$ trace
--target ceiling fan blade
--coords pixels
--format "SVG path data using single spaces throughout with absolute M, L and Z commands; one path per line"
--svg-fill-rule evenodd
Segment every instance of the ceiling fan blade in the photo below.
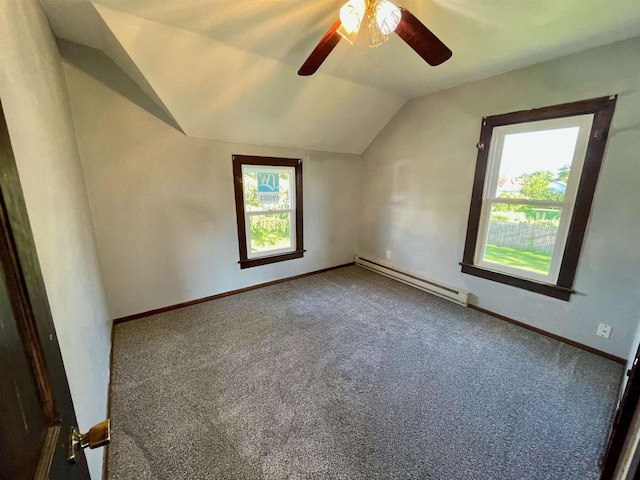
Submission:
M 452 51 L 418 19 L 410 12 L 403 7 L 399 7 L 402 13 L 401 20 L 394 31 L 431 66 L 436 66 L 441 64 L 447 60 L 452 56 Z
M 341 39 L 341 35 L 337 33 L 337 31 L 341 24 L 341 20 L 337 20 L 326 33 L 312 52 L 299 70 L 297 75 L 304 76 L 308 76 L 314 74 L 318 69 Z

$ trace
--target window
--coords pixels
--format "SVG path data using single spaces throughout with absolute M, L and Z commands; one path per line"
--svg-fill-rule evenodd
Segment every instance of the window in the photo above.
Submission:
M 462 272 L 518 287 L 568 301 L 572 293 L 575 274 L 615 103 L 615 97 L 609 97 L 483 118 L 463 261 Z
M 301 160 L 293 159 L 233 155 L 233 171 L 235 183 L 235 193 L 240 259 L 241 269 L 303 257 L 303 239 L 302 164 Z

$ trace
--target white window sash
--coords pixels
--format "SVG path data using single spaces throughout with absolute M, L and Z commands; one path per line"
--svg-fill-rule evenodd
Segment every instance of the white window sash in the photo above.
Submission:
M 541 121 L 530 122 L 494 127 L 488 158 L 482 204 L 479 229 L 477 238 L 474 264 L 490 270 L 547 283 L 556 283 L 561 265 L 569 228 L 575 205 L 575 200 L 588 145 L 594 114 L 588 114 Z M 570 173 L 563 201 L 530 200 L 524 199 L 501 198 L 491 194 L 497 191 L 501 160 L 505 136 L 509 134 L 530 132 L 572 127 L 579 126 L 579 131 L 573 157 L 570 168 Z M 486 246 L 491 211 L 494 203 L 556 207 L 560 207 L 562 211 L 555 242 L 549 271 L 547 275 L 490 262 L 483 259 Z
M 247 258 L 252 259 L 296 251 L 297 247 L 296 242 L 296 213 L 297 209 L 296 202 L 296 194 L 295 167 L 271 166 L 249 166 L 245 171 L 245 167 L 243 164 L 243 177 L 246 170 L 256 170 L 272 173 L 273 172 L 285 172 L 289 174 L 289 203 L 291 208 L 287 209 L 247 210 L 244 200 L 244 186 L 243 189 L 243 205 L 245 212 L 245 231 Z M 276 249 L 270 249 L 259 252 L 252 252 L 251 247 L 251 235 L 250 220 L 252 216 L 281 214 L 284 213 L 290 213 L 290 236 L 289 238 L 291 247 Z

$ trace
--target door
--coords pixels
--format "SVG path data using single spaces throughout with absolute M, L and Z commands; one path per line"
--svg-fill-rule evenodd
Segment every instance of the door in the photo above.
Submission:
M 45 479 L 87 480 L 89 475 L 84 455 L 80 452 L 75 464 L 68 462 L 69 431 L 77 424 L 41 273 L 8 133 L 5 117 L 0 102 L 0 480 Z
M 633 434 L 632 425 L 633 419 L 639 415 L 640 387 L 640 347 L 639 345 L 632 367 L 627 373 L 628 379 L 616 413 L 608 443 L 602 463 L 602 469 L 601 480 L 610 480 L 614 478 L 640 478 L 640 471 L 638 463 L 638 446 L 629 441 Z M 622 470 L 627 470 L 626 474 L 622 474 Z

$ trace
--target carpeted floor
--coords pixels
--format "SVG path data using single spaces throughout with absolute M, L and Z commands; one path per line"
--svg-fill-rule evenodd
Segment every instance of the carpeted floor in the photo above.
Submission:
M 481 313 L 460 307 L 359 267 L 352 266 L 116 326 L 112 398 L 113 441 L 109 449 L 109 479 L 443 479 L 447 480 L 518 479 L 596 479 L 623 370 L 621 365 Z

